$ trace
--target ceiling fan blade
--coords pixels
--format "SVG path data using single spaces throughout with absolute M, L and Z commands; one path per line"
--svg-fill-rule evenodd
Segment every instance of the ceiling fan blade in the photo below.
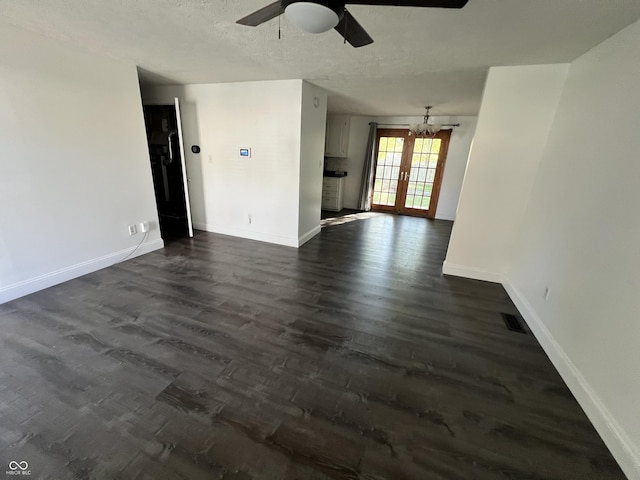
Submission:
M 345 9 L 344 14 L 335 29 L 342 36 L 354 47 L 361 47 L 373 43 L 373 40 L 365 30 L 349 12 Z
M 397 6 L 420 7 L 445 8 L 451 8 L 458 9 L 462 8 L 467 4 L 468 0 L 399 0 L 395 1 L 391 0 L 387 1 L 382 0 L 378 1 L 374 0 L 346 0 L 347 4 L 383 6 Z
M 257 26 L 281 15 L 285 12 L 280 1 L 277 1 L 265 7 L 264 7 L 237 21 L 238 24 L 249 26 Z

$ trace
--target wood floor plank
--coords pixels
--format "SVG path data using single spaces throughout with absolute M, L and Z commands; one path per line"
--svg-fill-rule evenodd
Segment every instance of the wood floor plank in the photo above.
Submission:
M 507 331 L 499 312 L 518 313 L 500 285 L 443 276 L 441 270 L 451 230 L 451 222 L 378 214 L 353 215 L 331 221 L 316 238 L 297 249 L 202 232 L 193 238 L 171 242 L 163 249 L 0 306 L 0 459 L 27 461 L 35 479 L 310 479 L 449 479 L 620 479 L 625 477 L 533 336 Z

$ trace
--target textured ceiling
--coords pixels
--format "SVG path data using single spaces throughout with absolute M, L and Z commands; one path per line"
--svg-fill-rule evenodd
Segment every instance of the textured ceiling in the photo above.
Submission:
M 253 29 L 235 24 L 235 20 L 271 2 L 264 0 L 0 0 L 0 21 L 79 45 L 84 49 L 134 63 L 140 67 L 142 81 L 150 83 L 199 83 L 304 78 L 330 91 L 330 111 L 374 115 L 420 115 L 425 104 L 435 105 L 434 115 L 476 115 L 488 66 L 567 62 L 572 60 L 640 17 L 640 0 L 471 0 L 463 10 L 354 6 L 348 7 L 374 39 L 374 44 L 358 49 L 344 44 L 336 32 L 314 35 L 301 32 L 282 17 L 282 39 L 278 41 L 278 19 Z

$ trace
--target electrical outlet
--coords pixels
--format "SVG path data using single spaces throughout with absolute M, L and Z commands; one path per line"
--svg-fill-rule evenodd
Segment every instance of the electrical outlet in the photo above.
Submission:
M 139 231 L 143 233 L 145 233 L 149 232 L 150 228 L 150 223 L 146 221 L 145 222 L 141 222 L 139 225 Z
M 549 287 L 545 287 L 545 289 L 543 297 L 545 301 L 548 300 L 550 293 L 550 289 Z
M 137 229 L 136 225 L 129 225 L 128 228 L 128 232 L 130 236 L 137 234 Z

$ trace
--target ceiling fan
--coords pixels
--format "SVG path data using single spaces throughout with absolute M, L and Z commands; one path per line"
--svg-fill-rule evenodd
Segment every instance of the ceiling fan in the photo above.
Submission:
M 290 20 L 299 27 L 310 33 L 322 33 L 334 28 L 347 41 L 354 47 L 361 47 L 373 43 L 373 39 L 369 35 L 351 14 L 345 8 L 345 4 L 384 6 L 400 6 L 462 9 L 469 0 L 402 0 L 398 1 L 352 0 L 314 0 L 310 1 L 290 0 L 281 0 L 273 3 L 237 21 L 238 24 L 255 27 L 285 13 Z

